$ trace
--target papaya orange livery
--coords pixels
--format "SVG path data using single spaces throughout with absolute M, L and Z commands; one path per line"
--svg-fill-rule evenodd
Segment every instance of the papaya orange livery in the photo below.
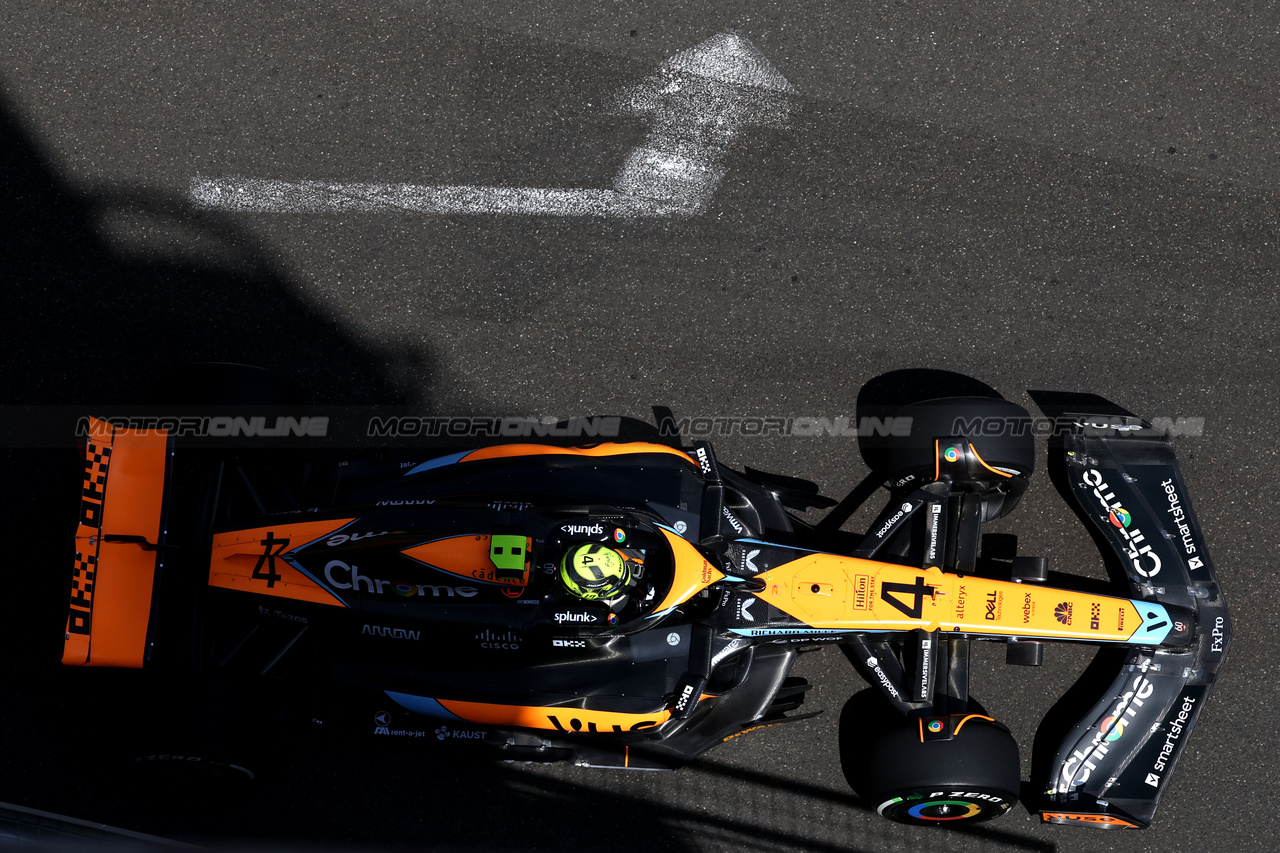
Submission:
M 85 464 L 68 619 L 65 632 L 63 664 L 141 668 L 146 656 L 148 627 L 159 549 L 163 539 L 161 524 L 169 454 L 168 432 L 161 430 L 119 431 L 108 422 L 93 418 L 85 448 Z
M 1136 829 L 1140 827 L 1136 824 L 1111 815 L 1099 814 L 1087 814 L 1056 812 L 1042 812 L 1042 818 L 1044 822 L 1067 822 L 1110 827 Z
M 647 714 L 612 712 L 563 707 L 524 706 L 450 700 L 438 700 L 440 705 L 458 717 L 472 723 L 496 726 L 512 726 L 566 732 L 599 733 L 622 733 L 656 727 L 670 718 L 670 711 L 666 709 Z
M 310 543 L 335 533 L 355 519 L 343 519 L 286 524 L 214 534 L 208 585 L 218 587 L 335 606 L 345 606 L 341 600 L 293 566 L 290 561 L 290 556 Z
M 675 566 L 673 582 L 667 594 L 654 610 L 655 615 L 660 614 L 689 598 L 701 590 L 725 578 L 724 574 L 710 564 L 706 559 L 691 543 L 663 528 L 662 533 L 672 548 Z
M 646 442 L 623 442 L 621 443 L 608 443 L 587 447 L 574 448 L 527 444 L 498 445 L 477 450 L 467 454 L 457 461 L 465 462 L 528 456 L 610 457 L 643 454 L 659 454 L 677 457 L 691 466 L 695 465 L 691 458 L 684 452 L 669 446 Z
M 447 537 L 406 548 L 401 553 L 436 570 L 483 582 L 522 586 L 528 584 L 531 540 L 523 536 L 477 534 Z

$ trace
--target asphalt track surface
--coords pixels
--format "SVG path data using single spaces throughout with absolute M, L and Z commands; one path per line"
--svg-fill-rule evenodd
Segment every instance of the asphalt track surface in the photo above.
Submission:
M 113 4 L 31 1 L 0 10 L 0 153 L 5 293 L 0 404 L 106 405 L 139 402 L 150 379 L 175 362 L 223 360 L 257 363 L 298 379 L 317 404 L 411 403 L 434 415 L 648 416 L 654 404 L 694 418 L 849 416 L 864 382 L 899 369 L 944 369 L 975 377 L 1029 407 L 1028 389 L 1094 392 L 1146 417 L 1204 418 L 1204 433 L 1174 441 L 1236 623 L 1234 651 L 1149 831 L 1123 834 L 1044 826 L 1023 811 L 966 833 L 905 828 L 880 820 L 851 794 L 839 769 L 836 726 L 843 701 L 864 686 L 834 649 L 801 659 L 820 718 L 735 739 L 678 774 L 625 774 L 557 766 L 453 766 L 417 756 L 294 751 L 291 770 L 243 802 L 139 803 L 85 766 L 77 743 L 110 733 L 52 727 L 42 665 L 55 655 L 69 528 L 52 513 L 78 478 L 70 450 L 7 449 L 4 479 L 6 689 L 0 800 L 215 846 L 550 850 L 1269 850 L 1275 845 L 1277 784 L 1274 501 L 1280 118 L 1277 19 L 1264 3 L 1046 3 L 1011 0 L 962 4 L 548 3 Z M 191 200 L 193 179 L 607 190 L 663 117 L 627 109 L 626 95 L 675 55 L 733 29 L 794 88 L 783 124 L 740 126 L 705 157 L 724 170 L 696 214 L 631 216 L 480 212 L 263 212 L 210 209 Z M 1051 648 L 1043 669 L 1005 668 L 1000 647 L 976 646 L 973 692 L 1017 733 L 1027 760 L 1037 721 L 1091 659 L 1084 648 Z M 837 497 L 866 474 L 852 437 L 726 436 L 716 442 L 722 461 L 812 479 Z M 1102 577 L 1102 562 L 1084 530 L 1039 470 L 1024 506 L 996 526 L 1058 570 Z

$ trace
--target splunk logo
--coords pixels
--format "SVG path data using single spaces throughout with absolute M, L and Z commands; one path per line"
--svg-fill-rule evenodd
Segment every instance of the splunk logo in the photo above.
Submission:
M 583 624 L 593 624 L 602 620 L 599 614 L 588 611 L 580 610 L 562 610 L 553 613 L 551 618 L 558 624 L 574 623 Z
M 567 535 L 574 536 L 602 536 L 605 530 L 601 524 L 567 524 L 561 526 L 560 530 Z
M 385 594 L 389 592 L 402 597 L 423 596 L 430 595 L 437 598 L 458 596 L 468 598 L 476 596 L 479 592 L 475 587 L 417 584 L 374 578 L 361 574 L 356 565 L 337 560 L 327 562 L 324 571 L 325 580 L 335 589 L 351 590 L 373 594 Z
M 1142 577 L 1149 578 L 1156 576 L 1160 572 L 1161 564 L 1159 556 L 1153 552 L 1150 545 L 1144 545 L 1145 537 L 1140 529 L 1132 526 L 1132 515 L 1121 506 L 1113 492 L 1096 469 L 1090 469 L 1081 476 L 1085 485 L 1092 487 L 1092 493 L 1107 513 L 1108 519 L 1124 542 L 1125 552 L 1135 572 Z

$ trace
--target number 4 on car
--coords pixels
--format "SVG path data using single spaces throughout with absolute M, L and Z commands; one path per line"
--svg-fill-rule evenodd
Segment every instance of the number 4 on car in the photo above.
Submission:
M 94 419 L 88 438 L 63 658 L 66 665 L 144 670 L 157 684 L 180 683 L 232 698 L 186 732 L 139 731 L 138 765 L 248 781 L 263 720 L 278 721 L 282 737 L 336 730 L 355 740 L 529 761 L 569 760 L 597 767 L 674 770 L 728 739 L 813 716 L 800 712 L 808 685 L 790 672 L 800 650 L 836 645 L 871 687 L 857 696 L 842 748 L 849 780 L 882 817 L 908 823 L 951 827 L 1001 817 L 1016 806 L 1021 790 L 1041 791 L 1025 806 L 1048 822 L 1109 829 L 1147 827 L 1227 655 L 1232 623 L 1169 439 L 1134 417 L 1057 411 L 1048 450 L 1053 479 L 1103 547 L 1114 588 L 1049 572 L 1047 559 L 985 549 L 983 526 L 1013 512 L 1029 485 L 1037 450 L 1027 411 L 999 398 L 952 398 L 914 403 L 895 413 L 913 424 L 909 435 L 869 436 L 861 449 L 887 502 L 864 534 L 845 530 L 865 488 L 838 502 L 803 480 L 722 466 L 709 444 L 605 443 L 584 447 L 506 444 L 444 454 L 416 448 L 348 454 L 255 446 L 188 447 L 181 436 Z M 988 697 L 989 709 L 969 696 L 969 649 L 974 641 L 1003 643 L 1009 664 L 1038 666 L 1051 642 L 1085 643 L 1113 648 L 1115 664 L 1083 717 L 1060 733 L 1044 777 L 1022 784 L 1018 745 L 993 713 L 1017 697 Z M 258 722 L 238 725 L 237 707 Z

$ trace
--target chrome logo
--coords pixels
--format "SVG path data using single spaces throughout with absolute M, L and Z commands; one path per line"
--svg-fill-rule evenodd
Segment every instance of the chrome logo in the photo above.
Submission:
M 1111 742 L 1117 741 L 1123 736 L 1125 728 L 1123 719 L 1120 719 L 1115 716 L 1109 716 L 1102 721 L 1100 728 L 1102 732 L 1107 732 L 1105 737 L 1106 741 Z M 1114 722 L 1114 730 L 1111 729 Z
M 981 813 L 981 808 L 976 804 L 959 800 L 935 800 L 916 805 L 908 810 L 908 814 L 915 818 L 941 821 L 946 820 L 962 820 L 976 816 Z M 963 808 L 965 812 L 957 814 L 951 814 L 951 807 Z
M 400 582 L 392 583 L 392 588 L 396 594 L 402 597 L 409 597 L 417 594 L 417 590 L 416 586 L 408 583 Z
M 625 541 L 626 537 L 626 533 L 620 528 L 616 528 L 613 532 L 613 538 L 615 542 L 621 543 Z
M 1112 524 L 1118 528 L 1129 528 L 1132 518 L 1130 513 L 1122 507 L 1116 506 L 1109 511 L 1109 519 Z
M 942 721 L 938 720 L 933 720 L 928 723 L 927 727 L 929 731 L 935 733 L 940 731 L 943 729 L 943 725 Z
M 959 451 L 957 447 L 952 446 L 947 448 L 943 453 L 944 459 L 949 462 L 956 462 L 959 458 Z

